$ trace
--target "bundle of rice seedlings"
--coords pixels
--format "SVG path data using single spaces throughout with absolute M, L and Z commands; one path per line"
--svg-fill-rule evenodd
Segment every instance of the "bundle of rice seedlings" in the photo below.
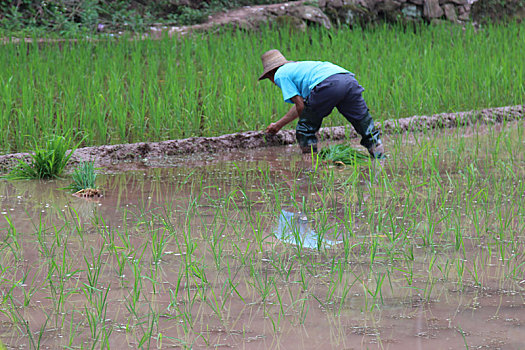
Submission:
M 369 160 L 369 156 L 368 154 L 353 148 L 347 144 L 338 144 L 336 145 L 332 145 L 321 149 L 318 155 L 320 159 L 329 162 L 336 164 L 343 165 L 355 165 L 353 164 L 362 165 L 367 164 Z
M 81 162 L 79 166 L 73 171 L 72 176 L 73 183 L 70 184 L 67 188 L 80 195 L 81 193 L 84 197 L 87 193 L 99 192 L 96 188 L 96 174 L 94 166 L 94 162 Z

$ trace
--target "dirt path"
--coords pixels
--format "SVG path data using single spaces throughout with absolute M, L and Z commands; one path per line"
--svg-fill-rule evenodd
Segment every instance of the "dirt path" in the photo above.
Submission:
M 75 151 L 70 162 L 71 167 L 81 161 L 94 161 L 98 168 L 125 162 L 138 162 L 144 159 L 155 159 L 199 153 L 227 152 L 233 150 L 287 145 L 295 143 L 295 130 L 282 130 L 276 135 L 270 136 L 261 131 L 251 131 L 224 135 L 216 137 L 197 137 L 178 140 L 171 140 L 159 142 L 146 142 L 127 144 L 108 145 L 80 148 Z M 427 116 L 416 116 L 394 120 L 388 120 L 379 125 L 384 134 L 391 134 L 443 128 L 450 128 L 478 123 L 483 124 L 494 124 L 514 120 L 524 120 L 525 105 L 484 109 L 479 111 L 473 111 L 453 113 L 444 113 Z M 338 126 L 339 127 L 322 128 L 320 132 L 322 140 L 341 140 L 346 137 L 353 138 L 358 137 L 352 127 Z M 15 166 L 20 159 L 28 161 L 30 157 L 30 153 L 17 153 L 0 156 L 0 171 L 5 172 Z

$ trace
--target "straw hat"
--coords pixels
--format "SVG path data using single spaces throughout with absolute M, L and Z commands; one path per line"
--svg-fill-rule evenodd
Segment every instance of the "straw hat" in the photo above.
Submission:
M 258 80 L 262 80 L 267 78 L 267 74 L 271 71 L 287 63 L 292 62 L 287 60 L 286 59 L 279 50 L 274 49 L 266 52 L 261 56 L 263 67 L 263 73 Z

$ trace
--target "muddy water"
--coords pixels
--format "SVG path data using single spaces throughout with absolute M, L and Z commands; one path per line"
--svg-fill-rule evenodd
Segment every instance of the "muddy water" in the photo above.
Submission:
M 69 185 L 65 180 L 45 182 L 30 181 L 0 182 L 0 206 L 2 217 L 0 266 L 2 270 L 0 338 L 8 348 L 77 348 L 86 347 L 123 349 L 189 347 L 197 348 L 372 349 L 458 349 L 462 348 L 525 349 L 524 321 L 525 251 L 523 180 L 525 176 L 523 122 L 503 126 L 462 129 L 385 138 L 390 154 L 382 172 L 366 167 L 357 169 L 320 166 L 319 172 L 313 172 L 311 161 L 300 157 L 295 146 L 289 146 L 123 163 L 104 168 L 98 180 L 104 196 L 88 200 L 74 197 L 59 188 Z M 490 177 L 503 195 L 494 194 L 483 179 Z M 346 181 L 357 176 L 350 190 Z

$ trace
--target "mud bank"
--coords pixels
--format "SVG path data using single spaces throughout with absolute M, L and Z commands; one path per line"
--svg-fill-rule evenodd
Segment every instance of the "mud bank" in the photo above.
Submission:
M 97 168 L 125 162 L 139 162 L 145 159 L 160 159 L 175 156 L 203 153 L 226 152 L 232 150 L 267 147 L 295 144 L 295 130 L 283 130 L 275 135 L 268 135 L 261 131 L 251 131 L 224 135 L 216 137 L 194 137 L 185 139 L 156 142 L 146 142 L 127 144 L 108 145 L 80 148 L 75 151 L 70 162 L 70 166 L 82 161 L 94 161 Z M 404 133 L 408 132 L 465 126 L 475 124 L 494 124 L 509 121 L 523 119 L 525 111 L 525 105 L 518 105 L 506 107 L 492 108 L 475 111 L 452 113 L 444 113 L 427 116 L 416 116 L 394 120 L 388 120 L 382 123 L 377 123 L 384 134 Z M 357 138 L 358 136 L 351 126 L 339 126 L 335 127 L 321 128 L 320 133 L 321 140 L 341 140 L 347 138 Z M 5 172 L 15 166 L 20 159 L 28 161 L 30 157 L 29 153 L 14 153 L 0 156 L 0 171 Z

